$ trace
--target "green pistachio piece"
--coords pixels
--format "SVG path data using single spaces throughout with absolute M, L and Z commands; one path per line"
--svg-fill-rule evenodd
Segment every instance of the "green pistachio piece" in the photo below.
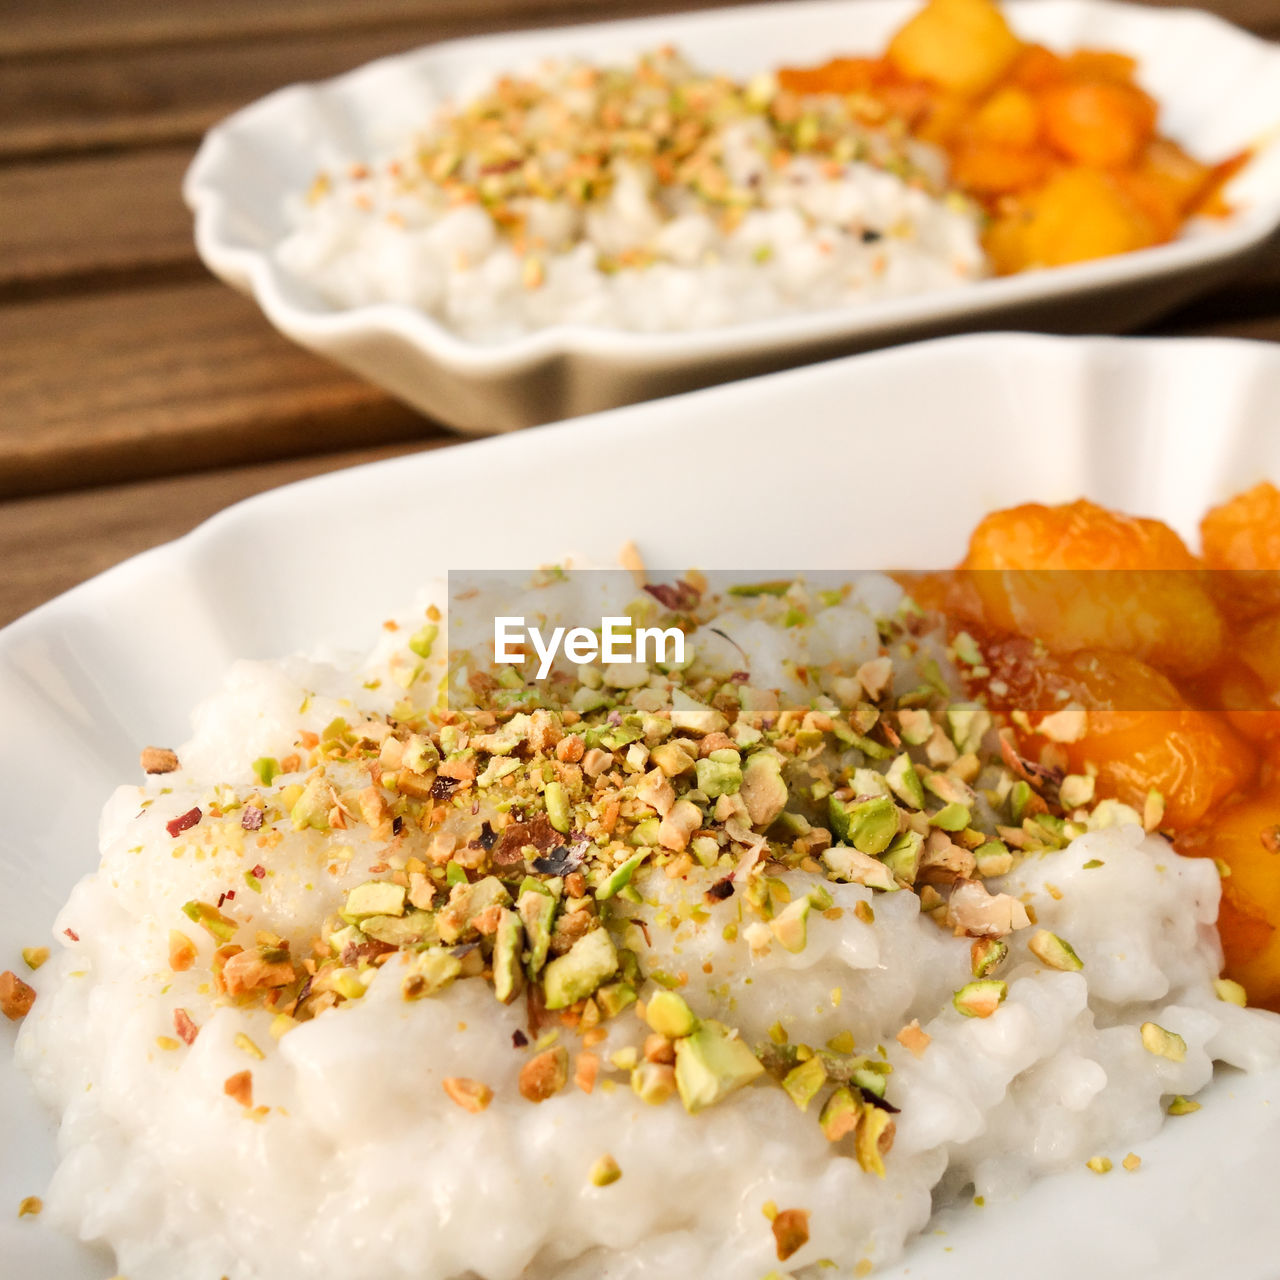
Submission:
M 631 1088 L 641 1100 L 650 1105 L 660 1105 L 668 1100 L 676 1091 L 675 1073 L 670 1066 L 645 1061 L 637 1064 L 631 1071 L 630 1080 Z
M 418 999 L 438 993 L 460 976 L 462 969 L 461 960 L 444 948 L 433 947 L 413 955 L 408 975 L 403 979 L 402 990 L 405 1000 Z
M 855 1139 L 855 1156 L 861 1168 L 882 1179 L 886 1176 L 883 1158 L 892 1145 L 894 1133 L 894 1123 L 889 1113 L 874 1105 L 864 1106 L 858 1121 Z
M 978 751 L 986 734 L 993 724 L 990 712 L 979 704 L 957 703 L 947 707 L 947 718 L 950 737 L 960 753 L 965 754 Z
M 388 881 L 369 881 L 354 888 L 348 892 L 344 905 L 340 912 L 341 916 L 350 923 L 358 923 L 367 917 L 396 917 L 404 914 L 406 895 L 406 888 Z
M 928 711 L 922 709 L 904 708 L 898 712 L 901 739 L 910 745 L 919 746 L 929 742 L 934 732 L 934 723 Z
M 525 889 L 520 893 L 516 908 L 524 927 L 528 943 L 528 956 L 526 962 L 526 974 L 533 981 L 546 963 L 553 921 L 558 905 L 554 897 L 540 887 L 536 889 Z
M 332 971 L 331 983 L 333 990 L 348 1000 L 362 999 L 367 992 L 367 988 L 355 969 L 348 968 L 343 968 Z
M 822 1088 L 827 1079 L 827 1069 L 821 1057 L 816 1055 L 790 1070 L 783 1079 L 782 1086 L 801 1111 L 806 1111 L 809 1104 Z
M 842 845 L 835 845 L 821 853 L 821 861 L 837 879 L 847 883 L 858 883 L 870 888 L 885 891 L 896 891 L 899 886 L 890 868 L 873 857 L 854 848 Z
M 697 787 L 710 798 L 738 794 L 743 780 L 743 772 L 738 761 L 738 752 L 716 751 L 696 762 Z M 732 760 L 714 758 L 732 756 Z
M 918 874 L 925 838 L 916 831 L 910 830 L 897 835 L 880 859 L 884 866 L 898 879 L 909 885 L 913 885 Z
M 1142 1043 L 1148 1052 L 1175 1062 L 1183 1062 L 1186 1057 L 1187 1048 L 1185 1040 L 1178 1034 L 1168 1031 L 1152 1022 L 1144 1022 L 1140 1029 Z
M 562 784 L 558 780 L 545 784 L 544 797 L 548 819 L 554 829 L 563 834 L 568 833 L 571 828 L 571 812 L 567 794 Z
M 1011 788 L 1007 799 L 1010 816 L 1014 825 L 1020 825 L 1027 813 L 1033 794 L 1033 790 L 1025 780 L 1018 780 Z
M 855 1131 L 861 1114 L 865 1104 L 855 1094 L 850 1088 L 841 1085 L 831 1096 L 824 1105 L 819 1117 L 819 1123 L 825 1137 L 831 1142 L 835 1142 Z
M 510 895 L 505 886 L 496 877 L 488 876 L 474 883 L 458 883 L 452 888 L 448 903 L 436 913 L 441 941 L 448 945 L 454 945 L 468 934 L 476 917 L 493 906 L 505 907 L 511 904 Z
M 988 979 L 981 979 L 967 984 L 953 995 L 953 1007 L 960 1013 L 966 1017 L 986 1018 L 992 1015 L 1007 996 L 1007 984 L 1003 981 Z
M 432 649 L 439 632 L 438 624 L 428 623 L 415 632 L 409 639 L 408 646 L 413 653 L 424 660 L 431 656 Z
M 956 832 L 964 830 L 969 826 L 972 820 L 971 810 L 965 805 L 951 802 L 929 817 L 929 825 L 950 832 Z
M 183 904 L 182 911 L 188 918 L 202 927 L 217 940 L 223 943 L 229 942 L 234 935 L 238 926 L 235 922 L 224 915 L 213 906 L 203 902 L 193 900 Z
M 398 948 L 404 948 L 422 945 L 433 945 L 438 942 L 438 933 L 433 914 L 423 911 L 411 911 L 403 915 L 374 915 L 360 920 L 360 931 L 367 936 Z
M 440 761 L 440 754 L 430 737 L 424 734 L 411 734 L 405 743 L 402 761 L 403 767 L 414 773 L 425 774 L 438 765 Z
M 1177 1095 L 1172 1100 L 1167 1109 L 1167 1113 L 1172 1116 L 1178 1116 L 1191 1114 L 1201 1109 L 1201 1104 L 1182 1095 Z
M 567 953 L 547 963 L 543 975 L 546 1008 L 552 1011 L 565 1008 L 590 995 L 608 978 L 617 972 L 619 965 L 618 954 L 606 928 L 597 928 L 578 939 Z
M 616 1160 L 612 1155 L 606 1154 L 594 1163 L 589 1174 L 589 1179 L 592 1185 L 598 1187 L 608 1186 L 618 1181 L 622 1176 L 622 1172 Z
M 1247 994 L 1245 988 L 1236 981 L 1224 978 L 1217 978 L 1213 983 L 1215 992 L 1221 1001 L 1241 1007 L 1247 1007 Z
M 519 916 L 515 911 L 503 908 L 495 933 L 492 966 L 495 996 L 503 1003 L 510 1003 L 520 992 L 523 986 L 522 955 L 524 936 L 524 928 Z
M 634 987 L 628 983 L 619 981 L 602 986 L 594 993 L 594 998 L 605 1018 L 615 1017 L 637 1001 L 637 994 Z
M 851 1081 L 865 1094 L 872 1094 L 883 1099 L 887 1084 L 886 1077 L 891 1068 L 888 1063 L 863 1059 L 861 1065 L 854 1067 L 851 1073 Z
M 875 856 L 885 851 L 898 833 L 899 821 L 898 809 L 888 796 L 876 798 L 856 805 L 850 810 L 849 842 L 862 853 Z
M 659 844 L 659 831 L 662 820 L 655 816 L 646 818 L 636 825 L 628 837 L 628 843 L 636 847 L 652 847 Z M 688 803 L 682 801 L 677 803 Z
M 925 803 L 924 788 L 909 756 L 905 753 L 900 753 L 894 760 L 884 775 L 886 782 L 896 796 L 909 808 L 915 810 L 923 810 Z
M 275 777 L 281 772 L 278 761 L 274 758 L 268 757 L 262 757 L 253 761 L 252 768 L 262 786 L 270 786 Z
M 1006 874 L 1012 869 L 1014 860 L 1010 851 L 1001 840 L 986 841 L 974 851 L 975 867 L 978 875 L 983 878 L 997 877 Z
M 651 749 L 650 759 L 662 772 L 668 778 L 676 777 L 695 767 L 695 758 L 678 742 L 665 742 Z
M 692 1034 L 676 1042 L 675 1080 L 682 1102 L 689 1113 L 694 1114 L 719 1102 L 736 1090 L 750 1083 L 764 1072 L 764 1067 L 747 1046 L 717 1023 L 707 1022 Z
M 612 871 L 595 892 L 597 900 L 603 901 L 612 897 L 628 885 L 636 871 L 650 855 L 651 849 L 647 848 L 633 856 Z
M 1044 964 L 1050 968 L 1063 971 L 1078 971 L 1084 968 L 1083 963 L 1070 945 L 1062 938 L 1046 930 L 1039 929 L 1030 937 L 1028 944 L 1029 950 Z
M 330 826 L 328 816 L 335 799 L 332 786 L 320 775 L 310 780 L 294 804 L 290 812 L 293 829 L 298 832 L 308 827 L 327 832 Z
M 699 1021 L 683 998 L 674 991 L 663 990 L 656 993 L 647 1003 L 645 1009 L 645 1019 L 652 1030 L 661 1034 L 672 1040 L 678 1040 L 693 1033 L 699 1025 Z
M 976 938 L 971 947 L 971 966 L 974 977 L 980 979 L 988 977 L 1007 957 L 1009 950 L 1008 944 L 998 938 Z

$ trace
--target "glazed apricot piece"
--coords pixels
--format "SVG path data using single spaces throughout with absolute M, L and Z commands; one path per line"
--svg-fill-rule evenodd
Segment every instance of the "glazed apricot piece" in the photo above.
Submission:
M 1155 134 L 1156 106 L 1149 97 L 1131 85 L 1109 81 L 1068 82 L 1048 88 L 1041 98 L 1043 127 L 1047 138 L 1063 156 L 1078 163 L 1100 168 L 1119 168 L 1132 164 Z
M 1264 746 L 1273 744 L 1280 749 L 1280 686 L 1268 689 L 1250 667 L 1234 659 L 1216 668 L 1202 680 L 1196 682 L 1197 703 L 1208 708 L 1223 710 L 1229 722 L 1239 735 L 1252 743 Z
M 1124 516 L 1083 500 L 1061 506 L 1026 505 L 989 514 L 974 531 L 962 569 L 970 571 L 991 629 L 1038 639 L 1054 654 L 1096 649 L 1136 656 L 1175 676 L 1203 671 L 1219 659 L 1225 634 L 1222 619 L 1202 580 L 1198 563 L 1172 529 L 1158 521 Z
M 1178 839 L 1179 853 L 1217 858 L 1230 870 L 1223 882 L 1223 899 L 1218 923 L 1226 960 L 1226 974 L 1244 985 L 1252 1003 L 1280 1009 L 1280 935 L 1275 924 L 1280 921 L 1280 783 L 1274 782 L 1243 801 L 1223 809 L 1201 828 Z
M 1212 584 L 1227 611 L 1237 618 L 1250 618 L 1267 611 L 1280 611 L 1280 489 L 1270 482 L 1263 482 L 1210 511 L 1200 524 L 1205 563 L 1212 569 L 1225 572 L 1215 574 Z
M 1096 771 L 1098 794 L 1119 799 L 1141 812 L 1152 789 L 1164 798 L 1163 828 L 1184 832 L 1203 820 L 1207 813 L 1248 786 L 1257 770 L 1254 754 L 1220 715 L 1192 708 L 1169 679 L 1140 660 L 1123 654 L 1087 652 L 1061 657 L 1046 656 L 1027 640 L 989 642 L 984 651 L 1000 696 L 994 700 L 1003 711 L 1020 711 L 1019 747 L 1029 758 L 1057 760 L 1071 773 Z M 1085 713 L 1076 726 L 1056 712 L 1081 707 Z

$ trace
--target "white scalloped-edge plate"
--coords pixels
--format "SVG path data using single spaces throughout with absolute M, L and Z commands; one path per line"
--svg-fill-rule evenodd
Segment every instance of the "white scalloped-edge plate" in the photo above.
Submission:
M 1013 0 L 1009 14 L 1018 33 L 1056 48 L 1103 47 L 1130 52 L 1141 61 L 1141 81 L 1163 105 L 1162 128 L 1201 157 L 1220 158 L 1256 146 L 1255 158 L 1229 185 L 1236 215 L 1194 225 L 1175 243 L 1096 262 L 963 285 L 923 295 L 690 333 L 650 335 L 581 326 L 557 326 L 491 346 L 464 341 L 424 313 L 399 303 L 339 309 L 277 263 L 273 251 L 287 231 L 286 204 L 307 188 L 317 170 L 362 161 L 413 135 L 435 102 L 498 70 L 522 68 L 550 55 L 603 60 L 672 42 L 703 66 L 742 76 L 779 65 L 820 61 L 838 52 L 878 52 L 917 0 L 806 0 L 800 2 L 497 36 L 442 44 L 376 62 L 326 83 L 285 88 L 229 118 L 209 133 L 185 180 L 185 196 L 194 213 L 197 251 L 217 276 L 253 295 L 270 321 L 290 338 L 348 367 L 429 415 L 464 431 L 485 432 L 517 428 L 916 338 L 984 328 L 1034 328 L 1057 332 L 1119 332 L 1135 327 L 1240 270 L 1280 224 L 1280 50 L 1208 15 L 1086 0 Z
M 534 567 L 572 551 L 609 564 L 629 536 L 652 566 L 781 569 L 926 567 L 955 562 L 971 527 L 990 508 L 1025 500 L 1092 499 L 1169 520 L 1190 539 L 1205 507 L 1280 470 L 1280 347 L 1226 341 L 1080 340 L 990 334 L 949 339 L 770 376 L 527 433 L 384 462 L 289 486 L 231 508 L 186 537 L 122 564 L 0 631 L 0 768 L 5 800 L 0 842 L 0 968 L 16 966 L 20 946 L 40 944 L 73 883 L 96 865 L 96 814 L 115 783 L 136 776 L 139 745 L 182 741 L 192 705 L 215 688 L 232 658 L 275 656 L 320 644 L 362 647 L 424 580 L 454 568 Z M 1198 1115 L 1174 1122 L 1142 1149 L 1142 1172 L 1101 1179 L 1083 1170 L 1046 1179 L 1018 1200 L 945 1214 L 886 1275 L 923 1280 L 971 1280 L 1016 1269 L 1039 1280 L 1273 1280 L 1280 1251 L 1280 1217 L 1273 1206 L 1280 1158 L 1280 1072 L 1259 1077 L 1220 1073 Z M 0 1274 L 7 1280 L 102 1280 L 114 1272 L 105 1256 L 65 1242 L 38 1220 L 14 1220 L 18 1199 L 41 1191 L 54 1164 L 54 1128 L 11 1061 L 15 1028 L 0 1024 Z M 572 515 L 555 514 L 568 493 Z

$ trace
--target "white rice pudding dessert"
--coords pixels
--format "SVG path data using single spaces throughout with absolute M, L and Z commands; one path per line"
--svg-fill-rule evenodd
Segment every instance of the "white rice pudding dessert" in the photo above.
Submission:
M 700 329 L 937 290 L 985 275 L 978 209 L 947 186 L 944 154 L 890 127 L 869 127 L 856 100 L 783 93 L 768 76 L 746 85 L 693 70 L 668 49 L 624 67 L 598 68 L 578 63 L 549 63 L 527 77 L 508 77 L 472 99 L 446 104 L 424 135 L 396 151 L 321 177 L 292 211 L 292 226 L 275 251 L 281 264 L 340 307 L 396 301 L 423 310 L 465 339 L 492 344 L 553 325 L 585 325 L 653 332 Z
M 1220 980 L 1215 864 L 1182 857 L 1114 801 L 1062 809 L 1076 782 L 1033 788 L 984 707 L 960 698 L 956 663 L 977 660 L 967 636 L 950 649 L 884 579 L 840 591 L 781 585 L 762 594 L 714 598 L 686 584 L 633 604 L 632 618 L 686 628 L 693 656 L 683 669 L 581 668 L 535 688 L 511 668 L 473 675 L 447 706 L 444 622 L 437 607 L 389 635 L 366 662 L 242 663 L 196 716 L 194 737 L 173 756 L 149 750 L 147 782 L 120 788 L 102 817 L 100 869 L 82 880 L 56 922 L 57 954 L 32 977 L 38 995 L 20 1033 L 18 1057 L 63 1123 L 46 1213 L 69 1232 L 110 1245 L 129 1280 L 394 1280 L 712 1277 L 863 1275 L 899 1254 L 938 1204 L 958 1195 L 1009 1196 L 1033 1177 L 1137 1145 L 1208 1083 L 1218 1060 L 1251 1071 L 1280 1062 L 1280 1018 L 1237 1006 L 1238 989 Z

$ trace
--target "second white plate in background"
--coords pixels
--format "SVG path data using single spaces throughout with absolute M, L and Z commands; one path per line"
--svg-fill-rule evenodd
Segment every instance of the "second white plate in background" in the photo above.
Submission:
M 306 191 L 318 170 L 362 162 L 409 139 L 429 119 L 433 105 L 502 70 L 520 70 L 548 57 L 618 60 L 672 42 L 700 66 L 744 77 L 782 65 L 815 63 L 841 53 L 879 53 L 918 0 L 801 0 L 797 2 L 495 36 L 448 43 L 382 60 L 324 84 L 287 88 L 238 113 L 210 132 L 187 176 L 184 195 L 195 213 L 197 250 L 216 275 L 254 297 L 274 325 L 297 342 L 351 369 L 434 418 L 469 433 L 509 430 L 853 352 L 938 334 L 994 327 L 1040 328 L 1058 332 L 1123 332 L 1240 271 L 1280 225 L 1280 50 L 1206 14 L 1087 0 L 1015 0 L 1007 8 L 1017 34 L 1061 50 L 1089 47 L 1126 51 L 1140 60 L 1140 82 L 1162 103 L 1161 129 L 1203 159 L 1218 160 L 1250 146 L 1258 152 L 1228 188 L 1235 215 L 1194 225 L 1170 245 L 1083 264 L 963 285 L 940 292 L 710 330 L 660 335 L 561 325 L 492 346 L 466 342 L 420 311 L 395 303 L 339 309 L 277 263 L 273 251 L 288 229 L 287 204 Z

